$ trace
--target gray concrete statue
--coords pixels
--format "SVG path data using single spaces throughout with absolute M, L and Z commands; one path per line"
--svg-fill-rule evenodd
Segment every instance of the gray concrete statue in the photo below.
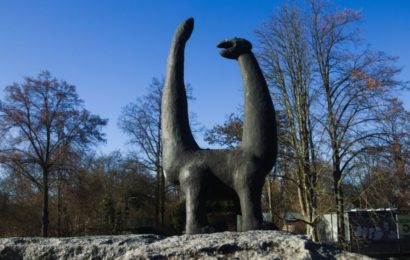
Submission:
M 242 231 L 252 230 L 260 228 L 262 223 L 261 196 L 264 179 L 275 164 L 277 149 L 277 142 L 275 112 L 266 82 L 256 59 L 251 51 L 252 45 L 246 39 L 235 38 L 223 41 L 217 46 L 222 49 L 220 53 L 225 58 L 238 60 L 244 84 L 245 109 L 242 142 L 239 148 L 229 150 L 223 149 L 217 150 L 201 149 L 194 139 L 189 125 L 186 93 L 184 83 L 184 51 L 186 43 L 193 31 L 194 21 L 192 17 L 179 25 L 174 35 L 169 54 L 167 66 L 167 71 L 162 100 L 162 131 L 163 153 L 163 166 L 166 179 L 173 184 L 180 186 L 186 197 L 186 234 L 204 233 L 207 222 L 205 204 L 207 200 L 218 198 L 228 198 L 239 202 L 242 219 L 242 226 L 238 229 Z

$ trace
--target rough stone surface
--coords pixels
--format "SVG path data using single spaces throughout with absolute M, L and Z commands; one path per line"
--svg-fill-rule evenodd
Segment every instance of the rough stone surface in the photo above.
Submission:
M 138 249 L 154 242 L 160 241 L 163 237 L 156 235 L 149 234 L 147 235 L 132 235 L 110 236 L 96 236 L 78 237 L 56 238 L 6 238 L 0 239 L 0 259 L 14 260 L 23 259 L 115 259 L 133 250 Z
M 166 238 L 156 235 L 130 235 L 60 238 L 8 238 L 0 239 L 0 259 L 119 259 L 123 260 L 132 259 L 296 259 L 371 259 L 365 256 L 342 251 L 331 246 L 314 243 L 302 237 L 278 231 L 250 231 L 246 232 L 228 232 L 208 234 L 175 236 Z

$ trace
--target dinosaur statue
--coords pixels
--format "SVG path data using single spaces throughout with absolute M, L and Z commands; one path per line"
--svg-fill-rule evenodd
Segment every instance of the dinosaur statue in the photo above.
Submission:
M 226 58 L 238 60 L 244 84 L 245 109 L 242 141 L 239 148 L 230 150 L 224 149 L 211 150 L 200 148 L 194 139 L 189 125 L 186 93 L 184 83 L 184 51 L 186 43 L 192 33 L 195 21 L 191 18 L 180 24 L 174 35 L 168 58 L 167 69 L 162 99 L 162 116 L 163 168 L 166 179 L 173 184 L 180 186 L 186 197 L 186 234 L 204 233 L 207 222 L 205 204 L 208 199 L 229 194 L 233 200 L 232 194 L 238 198 L 242 217 L 242 225 L 240 231 L 252 230 L 260 228 L 262 223 L 261 196 L 264 179 L 275 164 L 277 152 L 277 141 L 275 113 L 271 98 L 263 75 L 255 57 L 251 51 L 252 45 L 247 40 L 238 38 L 222 41 L 217 47 L 222 48 L 220 55 Z

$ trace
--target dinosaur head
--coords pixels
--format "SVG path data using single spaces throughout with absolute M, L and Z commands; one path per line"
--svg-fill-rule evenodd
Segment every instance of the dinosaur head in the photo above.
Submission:
M 237 59 L 241 54 L 248 53 L 250 52 L 252 48 L 252 44 L 248 41 L 242 38 L 234 38 L 230 39 L 224 40 L 217 45 L 217 47 L 223 49 L 220 51 L 220 55 L 226 58 L 231 59 Z

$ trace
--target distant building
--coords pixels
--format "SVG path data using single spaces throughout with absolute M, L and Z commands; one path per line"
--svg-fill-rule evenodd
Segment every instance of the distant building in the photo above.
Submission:
M 385 208 L 381 209 L 352 209 L 344 213 L 345 223 L 345 239 L 348 243 L 351 250 L 354 251 L 372 255 L 401 255 L 410 254 L 410 210 L 398 210 L 394 208 Z M 335 213 L 321 215 L 317 230 L 318 230 L 319 238 L 322 242 L 333 243 L 337 242 L 338 235 L 337 230 L 337 221 Z
M 337 214 L 335 213 L 328 213 L 330 214 L 325 214 L 321 216 L 317 226 L 318 238 L 320 241 L 328 243 L 337 243 L 338 241 L 337 219 Z M 344 213 L 345 227 L 345 237 L 346 241 L 350 241 L 350 231 L 349 226 L 348 213 Z

